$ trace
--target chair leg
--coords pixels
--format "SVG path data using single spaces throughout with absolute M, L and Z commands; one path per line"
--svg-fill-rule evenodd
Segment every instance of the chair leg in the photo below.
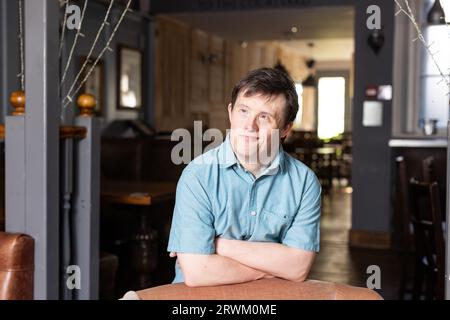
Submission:
M 434 291 L 435 293 L 435 274 L 431 273 L 428 273 L 426 276 L 425 300 L 434 300 L 435 296 Z
M 413 293 L 412 298 L 414 300 L 420 300 L 422 291 L 423 282 L 424 276 L 424 272 L 423 267 L 420 262 L 416 262 L 415 266 L 414 277 Z
M 407 278 L 407 255 L 404 253 L 403 252 L 400 256 L 401 262 L 401 276 L 400 278 L 398 298 L 399 300 L 403 300 L 405 299 L 405 295 Z

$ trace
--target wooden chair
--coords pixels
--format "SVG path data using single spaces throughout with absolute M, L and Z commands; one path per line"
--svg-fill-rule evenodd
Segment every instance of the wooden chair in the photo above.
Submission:
M 445 261 L 445 247 L 438 187 L 437 182 L 420 182 L 414 179 L 409 182 L 409 187 L 411 218 L 414 230 L 415 254 L 415 274 L 413 294 L 413 299 L 420 299 L 425 283 L 425 299 L 444 299 Z
M 438 180 L 436 180 L 435 167 L 435 158 L 430 156 L 423 160 L 422 161 L 422 177 L 424 182 L 433 182 Z
M 29 300 L 33 299 L 34 271 L 34 240 L 29 236 L 24 234 L 0 232 L 0 300 Z
M 413 245 L 413 236 L 410 216 L 408 183 L 407 168 L 405 159 L 401 155 L 395 159 L 396 165 L 396 178 L 395 187 L 394 208 L 395 212 L 394 217 L 394 239 L 395 249 L 400 257 L 401 272 L 399 288 L 399 294 L 398 298 L 402 301 L 405 297 L 407 284 L 409 276 L 409 272 L 408 267 L 409 263 L 412 259 L 414 250 Z
M 243 283 L 228 285 L 196 287 L 189 287 L 182 283 L 177 283 L 158 286 L 136 292 L 130 291 L 123 298 L 123 300 L 383 300 L 382 296 L 373 290 L 366 288 L 347 285 L 337 283 L 313 280 L 309 280 L 302 282 L 297 282 L 276 278 L 272 279 L 262 279 Z

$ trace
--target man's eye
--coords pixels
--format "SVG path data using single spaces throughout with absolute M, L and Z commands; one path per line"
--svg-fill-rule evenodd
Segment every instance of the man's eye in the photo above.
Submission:
M 260 114 L 260 119 L 266 121 L 270 120 L 269 119 L 269 116 L 264 114 L 262 114 L 261 116 Z
M 239 109 L 240 113 L 245 114 L 247 113 L 247 110 L 245 109 Z

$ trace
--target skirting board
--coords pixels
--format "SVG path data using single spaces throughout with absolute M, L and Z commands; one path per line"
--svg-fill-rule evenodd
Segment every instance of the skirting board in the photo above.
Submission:
M 351 247 L 369 248 L 384 249 L 389 249 L 391 246 L 391 235 L 387 232 L 378 232 L 355 230 L 350 230 L 349 238 Z

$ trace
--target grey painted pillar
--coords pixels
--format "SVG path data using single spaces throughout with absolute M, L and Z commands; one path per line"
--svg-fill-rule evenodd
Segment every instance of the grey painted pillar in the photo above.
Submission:
M 78 300 L 87 300 L 98 299 L 99 279 L 99 228 L 100 170 L 100 119 L 93 117 L 85 117 L 81 116 L 76 118 L 76 125 L 86 127 L 87 131 L 86 137 L 76 143 L 75 156 L 75 173 L 74 206 L 72 221 L 73 233 L 73 251 L 74 264 L 80 267 L 81 279 L 81 289 L 75 291 L 75 298 Z
M 58 211 L 59 195 L 59 125 L 60 121 L 58 89 L 59 81 L 58 47 L 59 35 L 59 2 L 54 0 L 25 0 L 25 45 L 27 49 L 25 55 L 26 70 L 25 77 L 26 96 L 25 129 L 25 211 L 26 227 L 24 231 L 35 239 L 35 266 L 34 295 L 35 299 L 58 299 L 59 259 L 59 239 L 58 234 L 59 224 Z
M 383 124 L 378 127 L 366 127 L 362 125 L 365 85 L 377 85 L 392 84 L 392 78 L 394 31 L 394 2 L 389 0 L 358 0 L 355 6 L 355 61 L 353 117 L 353 147 L 352 184 L 353 189 L 352 204 L 352 230 L 366 232 L 372 232 L 389 233 L 391 227 L 390 222 L 391 202 L 390 186 L 391 150 L 388 144 L 391 134 L 391 101 L 383 101 Z M 367 44 L 367 38 L 370 32 L 366 27 L 366 21 L 367 17 L 366 10 L 369 5 L 378 5 L 381 10 L 381 22 L 385 39 L 384 45 L 378 55 L 374 54 Z
M 19 52 L 18 29 L 18 6 L 17 1 L 5 0 L 0 0 L 0 109 L 0 123 L 4 123 L 6 117 L 11 109 L 9 98 L 11 92 L 19 90 L 19 80 L 17 76 L 19 72 Z
M 25 166 L 25 118 L 22 114 L 21 116 L 7 116 L 5 120 L 5 196 L 5 211 L 6 219 L 5 230 L 8 232 L 19 233 L 26 232 L 27 226 L 26 227 L 25 185 L 26 181 L 25 176 L 26 167 Z
M 143 75 L 145 78 L 143 83 L 147 83 L 146 91 L 145 96 L 146 101 L 142 104 L 147 107 L 143 111 L 143 119 L 145 123 L 153 127 L 154 127 L 155 91 L 155 71 L 156 65 L 155 61 L 156 49 L 156 39 L 155 35 L 156 29 L 156 20 L 153 16 L 151 19 L 145 21 L 146 35 L 145 57 L 148 59 L 144 59 L 144 70 Z

